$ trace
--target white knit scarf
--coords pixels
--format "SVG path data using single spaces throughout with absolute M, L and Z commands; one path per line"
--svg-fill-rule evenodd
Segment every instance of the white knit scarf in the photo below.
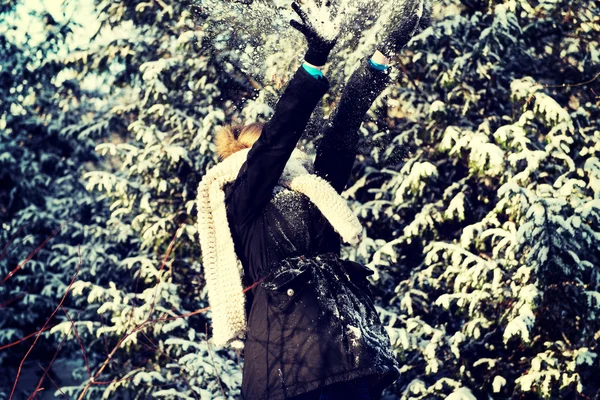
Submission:
M 247 157 L 249 149 L 236 152 L 209 170 L 203 178 L 198 187 L 197 200 L 198 214 L 198 225 L 209 304 L 211 308 L 213 333 L 212 342 L 219 347 L 229 345 L 233 348 L 242 348 L 246 330 L 245 303 L 245 295 L 242 283 L 243 269 L 235 253 L 234 246 L 226 213 L 224 188 L 225 184 L 234 181 Z M 294 151 L 283 172 L 279 182 L 283 186 L 307 196 L 329 222 L 344 241 L 353 245 L 358 243 L 361 236 L 362 228 L 357 218 L 350 209 L 345 201 L 333 188 L 329 183 L 320 177 L 309 173 L 306 167 L 307 157 L 301 151 Z

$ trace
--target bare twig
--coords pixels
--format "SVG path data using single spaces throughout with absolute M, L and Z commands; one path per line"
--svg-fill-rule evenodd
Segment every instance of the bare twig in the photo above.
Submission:
M 103 337 L 104 353 L 106 355 L 108 355 L 108 344 L 107 340 L 106 335 L 101 336 Z M 101 313 L 100 315 L 101 323 L 103 328 L 105 327 L 104 318 Z
M 150 346 L 140 341 L 140 343 L 145 346 L 149 349 L 153 351 L 161 353 L 163 355 L 173 362 L 177 364 L 182 371 L 186 371 L 186 369 L 180 364 L 178 360 L 176 360 L 168 355 L 165 351 L 161 350 L 143 331 L 142 334 L 150 343 Z M 195 399 L 199 399 L 195 393 L 191 384 L 184 374 L 180 376 L 185 380 L 187 384 L 190 388 L 193 395 Z
M 41 386 L 53 364 L 64 343 L 73 327 L 73 324 L 69 329 L 64 335 L 55 352 L 50 362 L 46 368 L 43 368 L 41 364 L 37 363 L 44 372 L 44 373 L 40 378 L 36 387 L 34 391 L 28 399 L 29 400 L 33 400 L 42 389 Z
M 70 400 L 69 398 L 62 390 L 58 385 L 52 378 L 49 374 L 48 377 L 50 380 L 61 394 L 68 400 Z M 41 365 L 40 366 L 41 368 Z
M 85 395 L 91 386 L 95 385 L 111 383 L 116 381 L 102 382 L 96 380 L 108 365 L 118 350 L 126 339 L 133 334 L 139 332 L 147 326 L 159 322 L 163 322 L 196 315 L 207 311 L 211 308 L 210 306 L 191 312 L 173 317 L 164 316 L 156 319 L 147 319 L 138 326 L 126 333 L 115 345 L 96 373 L 91 377 L 78 398 L 78 400 L 83 400 Z M 244 289 L 243 292 L 246 292 L 262 282 L 262 278 Z M 129 381 L 131 378 L 127 378 Z
M 45 239 L 43 243 L 39 246 L 20 264 L 11 271 L 3 280 L 0 285 L 5 283 L 9 279 L 29 261 L 55 236 L 64 228 L 64 226 L 71 222 L 73 220 L 68 220 L 70 221 L 65 222 L 54 232 L 47 238 Z
M 577 87 L 587 85 L 593 82 L 600 77 L 600 72 L 598 72 L 594 77 L 587 81 L 573 84 L 565 84 L 565 83 L 558 85 L 544 85 L 545 88 L 560 88 L 573 87 Z
M 87 372 L 88 372 L 88 377 L 91 377 L 91 372 L 89 367 L 85 350 L 81 339 L 79 335 L 76 327 L 74 322 L 67 311 L 62 305 L 61 308 L 71 323 L 75 335 L 77 339 L 81 349 L 83 356 Z
M 0 351 L 10 347 L 14 346 L 27 340 L 32 337 L 45 331 L 48 330 L 52 329 L 55 325 L 54 326 L 48 327 L 44 329 L 41 329 L 30 334 L 18 340 L 8 344 L 1 346 L 0 347 Z
M 205 339 L 208 347 L 210 358 L 211 356 L 211 361 L 213 368 L 215 376 L 216 377 L 220 387 L 221 392 L 224 398 L 227 398 L 224 391 L 219 374 L 218 374 L 217 370 L 212 353 L 212 351 L 210 345 L 208 341 L 208 324 L 205 324 L 206 334 Z
M 0 309 L 1 309 L 11 304 L 16 301 L 17 301 L 26 296 L 30 292 L 24 292 L 26 293 L 21 293 L 11 299 L 8 300 L 1 304 L 0 305 Z
M 13 242 L 17 235 L 21 234 L 20 233 L 27 224 L 18 228 L 17 232 L 12 236 L 11 236 L 9 240 L 5 246 L 1 255 L 0 256 L 0 260 L 1 260 L 6 256 L 7 250 L 10 244 Z
M 177 230 L 173 238 L 168 247 L 165 257 L 164 257 L 160 268 L 158 273 L 157 280 L 158 280 L 153 297 L 150 311 L 147 320 L 151 319 L 154 309 L 156 301 L 158 286 L 159 288 L 160 278 L 161 274 L 165 266 L 166 262 L 172 251 L 176 240 L 180 235 L 181 227 L 177 229 Z
M 20 363 L 12 390 L 8 400 L 12 400 L 21 372 L 23 364 L 37 342 L 41 335 L 41 334 L 45 329 L 58 310 L 62 305 L 70 291 L 72 286 L 75 281 L 80 269 L 81 265 L 81 255 L 80 246 L 78 246 L 78 250 L 79 262 L 75 273 L 65 292 L 58 305 L 47 320 L 37 335 L 34 341 Z
M 137 274 L 135 281 L 134 296 L 132 296 L 132 302 L 133 304 L 131 310 L 129 314 L 129 321 L 131 321 L 133 317 L 133 314 L 137 305 L 135 298 L 135 294 L 137 294 L 138 286 L 142 268 L 139 268 Z M 106 350 L 106 353 L 108 353 L 108 350 Z
M 107 384 L 115 381 L 104 382 L 95 380 L 100 376 L 124 341 L 131 335 L 138 332 L 142 329 L 147 325 L 149 321 L 146 321 L 131 331 L 125 334 L 117 343 L 111 351 L 101 366 L 95 374 L 91 377 L 78 398 L 78 399 L 82 400 L 89 389 L 92 385 Z M 128 380 L 132 378 L 127 378 Z

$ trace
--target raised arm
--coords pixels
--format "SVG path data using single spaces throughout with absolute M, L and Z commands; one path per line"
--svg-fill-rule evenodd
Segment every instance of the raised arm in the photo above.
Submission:
M 234 225 L 244 225 L 255 217 L 269 200 L 273 189 L 279 179 L 288 160 L 305 128 L 308 121 L 316 105 L 329 88 L 329 83 L 323 76 L 317 78 L 307 71 L 312 68 L 322 66 L 326 60 L 337 39 L 337 35 L 325 37 L 319 33 L 316 17 L 295 2 L 291 4 L 303 23 L 291 20 L 291 25 L 305 36 L 308 43 L 308 49 L 304 60 L 311 65 L 301 66 L 296 72 L 276 105 L 274 115 L 265 125 L 258 140 L 253 145 L 226 199 L 229 217 Z
M 389 77 L 387 72 L 374 69 L 366 58 L 361 65 L 352 75 L 345 86 L 339 103 L 332 116 L 326 124 L 322 138 L 317 148 L 317 153 L 315 161 L 315 173 L 327 180 L 340 193 L 344 190 L 352 169 L 356 154 L 359 137 L 359 129 L 366 113 L 375 99 L 387 85 Z
M 324 130 L 323 137 L 318 147 L 315 163 L 315 172 L 329 181 L 338 192 L 343 191 L 347 183 L 355 158 L 359 136 L 360 125 L 372 103 L 386 86 L 389 80 L 388 65 L 391 57 L 402 49 L 414 34 L 418 27 L 427 25 L 431 11 L 431 0 L 407 0 L 400 3 L 398 11 L 392 6 L 392 13 L 388 25 L 382 29 L 383 37 L 378 44 L 376 53 L 369 60 L 365 59 L 360 66 L 352 75 L 345 86 L 338 106 L 329 120 Z
M 288 160 L 305 128 L 309 118 L 316 105 L 329 88 L 329 84 L 326 79 L 316 79 L 301 67 L 296 72 L 277 104 L 274 115 L 264 127 L 260 136 L 250 150 L 246 161 L 242 166 L 226 200 L 229 213 L 235 225 L 243 225 L 255 216 L 264 206 L 269 199 L 273 189 L 279 179 Z

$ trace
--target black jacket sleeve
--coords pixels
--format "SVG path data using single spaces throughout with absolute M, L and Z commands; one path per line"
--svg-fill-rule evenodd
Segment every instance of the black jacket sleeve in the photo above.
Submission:
M 359 140 L 359 136 L 358 127 L 347 128 L 339 125 L 328 125 L 325 130 L 322 138 L 317 149 L 317 154 L 315 160 L 315 173 L 328 181 L 337 192 L 341 193 L 344 189 L 348 180 L 355 160 L 357 144 Z
M 336 191 L 340 193 L 344 190 L 350 175 L 355 158 L 359 139 L 359 129 L 366 114 L 375 99 L 389 83 L 389 73 L 375 70 L 368 66 L 368 59 L 364 59 L 360 67 L 352 75 L 345 86 L 337 107 L 324 130 L 322 139 L 318 146 L 315 162 L 315 173 L 329 181 Z
M 317 79 L 309 74 L 304 68 L 300 67 L 296 72 L 276 105 L 274 115 L 265 125 L 258 140 L 254 144 L 248 154 L 247 158 L 227 195 L 226 202 L 230 222 L 235 225 L 243 225 L 250 221 L 261 211 L 272 195 L 272 191 L 279 179 L 288 160 L 305 128 L 309 118 L 317 104 L 329 88 L 329 83 L 325 78 Z

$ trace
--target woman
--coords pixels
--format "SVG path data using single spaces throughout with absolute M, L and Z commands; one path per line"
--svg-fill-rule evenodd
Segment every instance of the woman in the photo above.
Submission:
M 404 47 L 417 28 L 426 8 L 423 0 L 408 0 L 394 22 L 394 29 L 378 47 L 378 51 L 355 71 L 345 86 L 339 105 L 326 126 L 313 164 L 295 147 L 316 105 L 329 88 L 328 81 L 320 71 L 337 39 L 309 10 L 295 2 L 291 5 L 303 22 L 291 21 L 292 26 L 304 35 L 308 43 L 305 62 L 294 75 L 277 104 L 273 117 L 265 124 L 223 128 L 217 135 L 217 149 L 222 161 L 205 175 L 199 187 L 199 226 L 213 327 L 213 343 L 241 347 L 245 335 L 242 395 L 245 399 L 374 399 L 399 376 L 398 364 L 391 350 L 389 337 L 382 326 L 372 302 L 366 277 L 374 272 L 362 265 L 339 258 L 341 240 L 356 244 L 360 238 L 361 226 L 339 195 L 347 183 L 355 157 L 361 121 L 374 100 L 387 85 L 389 56 Z M 252 290 L 243 290 L 240 274 Z

